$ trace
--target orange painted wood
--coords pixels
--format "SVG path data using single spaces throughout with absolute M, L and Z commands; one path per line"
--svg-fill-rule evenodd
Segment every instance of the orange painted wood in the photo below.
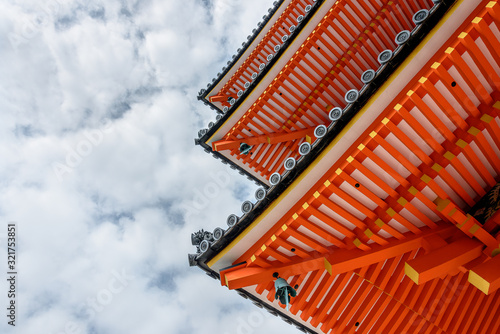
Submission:
M 297 261 L 291 264 L 278 266 L 274 266 L 270 268 L 243 268 L 225 273 L 224 274 L 224 278 L 221 277 L 221 279 L 229 289 L 236 289 L 266 282 L 273 279 L 273 273 L 278 272 L 280 277 L 284 278 L 305 273 L 316 270 L 324 269 L 328 264 L 324 257 L 313 259 L 302 261 Z
M 321 327 L 322 330 L 325 331 L 328 329 L 332 328 L 337 321 L 338 318 L 343 311 L 351 300 L 358 289 L 365 282 L 360 276 L 354 275 L 350 282 L 347 285 L 344 290 L 341 294 L 341 296 L 335 305 L 331 312 L 327 318 L 328 320 Z
M 310 135 L 314 132 L 314 128 L 312 129 L 305 129 L 298 131 L 290 132 L 272 133 L 268 133 L 264 135 L 253 137 L 249 137 L 236 140 L 229 141 L 221 140 L 213 142 L 212 145 L 214 151 L 219 151 L 238 148 L 242 142 L 252 146 L 253 145 L 261 144 L 262 143 L 275 144 L 305 137 L 306 135 Z
M 327 258 L 331 266 L 331 270 L 332 274 L 340 274 L 359 268 L 383 261 L 386 259 L 391 258 L 422 247 L 423 238 L 435 234 L 447 234 L 455 228 L 452 226 L 444 226 L 433 230 L 428 230 L 419 235 L 408 235 L 406 239 L 394 241 L 385 246 L 373 245 L 372 249 L 368 251 L 364 251 L 356 249 L 349 250 L 345 249 L 339 249 L 328 255 Z
M 463 238 L 413 260 L 407 262 L 405 269 L 405 273 L 418 284 L 422 284 L 455 270 L 460 266 L 465 264 L 473 260 L 482 254 L 483 245 L 481 242 L 467 238 Z
M 489 295 L 496 291 L 500 286 L 500 256 L 496 256 L 491 259 L 471 269 L 471 272 L 469 272 L 469 282 L 474 285 L 484 293 Z
M 318 314 L 317 312 L 311 320 L 311 325 L 315 327 L 319 325 L 319 323 L 324 322 L 327 316 L 328 316 L 328 312 L 332 306 L 339 296 L 343 288 L 349 281 L 353 277 L 353 273 L 348 273 L 339 275 L 337 279 L 333 285 L 325 298 L 325 301 L 321 305 L 321 307 Z
M 325 270 L 316 270 L 311 272 L 311 274 L 307 280 L 307 283 L 304 288 L 297 292 L 297 295 L 292 302 L 292 306 L 290 308 L 290 313 L 295 314 L 304 307 L 307 298 L 315 287 Z

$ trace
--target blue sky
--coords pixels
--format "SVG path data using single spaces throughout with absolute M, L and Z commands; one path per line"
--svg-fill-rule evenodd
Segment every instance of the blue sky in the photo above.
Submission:
M 227 62 L 272 4 L 270 0 L 102 1 L 49 0 L 45 2 L 5 0 L 0 11 L 0 113 L 0 248 L 5 249 L 7 223 L 16 221 L 18 228 L 17 268 L 18 273 L 16 329 L 8 326 L 5 315 L 0 323 L 0 333 L 72 334 L 77 333 L 226 333 L 236 334 L 298 332 L 295 328 L 267 314 L 196 269 L 188 267 L 187 254 L 195 251 L 190 242 L 190 232 L 224 226 L 229 213 L 240 214 L 241 201 L 252 198 L 257 187 L 193 145 L 197 131 L 215 118 L 215 113 L 196 100 L 197 94 Z M 0 282 L 0 299 L 6 305 L 7 281 Z M 2 267 L 6 273 L 6 254 L 3 250 Z

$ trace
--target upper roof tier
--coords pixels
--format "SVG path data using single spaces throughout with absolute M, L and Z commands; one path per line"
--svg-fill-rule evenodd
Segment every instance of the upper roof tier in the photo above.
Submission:
M 220 157 L 242 170 L 254 179 L 265 184 L 270 184 L 269 179 L 272 173 L 285 173 L 284 161 L 298 160 L 301 155 L 298 148 L 305 142 L 310 143 L 323 134 L 332 120 L 342 115 L 341 109 L 354 102 L 359 91 L 381 65 L 391 58 L 393 49 L 410 37 L 410 31 L 420 23 L 413 17 L 418 11 L 431 9 L 432 0 L 390 1 L 375 0 L 369 1 L 341 0 L 333 4 L 328 1 L 292 0 L 279 3 L 270 11 L 272 15 L 260 31 L 256 31 L 247 48 L 233 64 L 200 97 L 221 112 L 215 123 L 211 122 L 208 129 L 201 130 L 197 142 Z M 240 146 L 243 142 L 252 147 L 249 153 L 240 153 Z

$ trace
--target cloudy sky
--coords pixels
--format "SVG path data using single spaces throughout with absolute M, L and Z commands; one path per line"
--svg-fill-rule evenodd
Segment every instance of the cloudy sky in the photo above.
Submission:
M 195 251 L 190 242 L 190 232 L 224 226 L 227 215 L 240 212 L 241 202 L 252 197 L 257 187 L 193 145 L 197 131 L 215 118 L 215 113 L 196 100 L 197 94 L 227 62 L 272 4 L 272 0 L 145 0 L 65 1 L 3 0 L 0 12 L 0 261 L 3 275 L 7 277 L 7 223 L 17 223 L 17 255 L 16 328 L 8 326 L 6 314 L 8 286 L 5 278 L 0 281 L 2 311 L 0 333 L 72 334 L 77 333 L 170 333 L 207 333 L 236 334 L 298 332 L 295 328 L 267 314 L 207 276 L 200 269 L 188 267 L 187 254 Z

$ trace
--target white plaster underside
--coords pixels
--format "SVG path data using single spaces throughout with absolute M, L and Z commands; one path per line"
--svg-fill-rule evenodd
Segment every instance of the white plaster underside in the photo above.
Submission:
M 279 198 L 276 206 L 271 214 L 267 214 L 262 220 L 237 243 L 230 245 L 231 249 L 215 263 L 211 267 L 216 271 L 229 266 L 253 245 L 270 229 L 275 225 L 277 220 L 287 213 L 293 205 L 297 203 L 310 188 L 315 183 L 331 168 L 333 162 L 338 160 L 345 152 L 372 123 L 382 110 L 386 108 L 401 90 L 417 73 L 446 41 L 478 4 L 480 0 L 468 0 L 461 3 L 451 16 L 432 37 L 420 52 L 416 54 L 407 66 L 401 70 L 396 79 L 392 81 L 385 91 L 380 94 L 376 103 L 371 103 L 362 116 L 336 144 L 295 187 L 293 191 L 286 195 Z M 415 220 L 411 216 L 407 216 L 411 220 Z M 402 227 L 394 225 L 398 230 Z M 245 106 L 240 110 L 246 110 Z M 424 205 L 420 205 L 424 211 Z M 418 200 L 414 201 L 419 205 Z M 435 179 L 439 183 L 439 178 Z

